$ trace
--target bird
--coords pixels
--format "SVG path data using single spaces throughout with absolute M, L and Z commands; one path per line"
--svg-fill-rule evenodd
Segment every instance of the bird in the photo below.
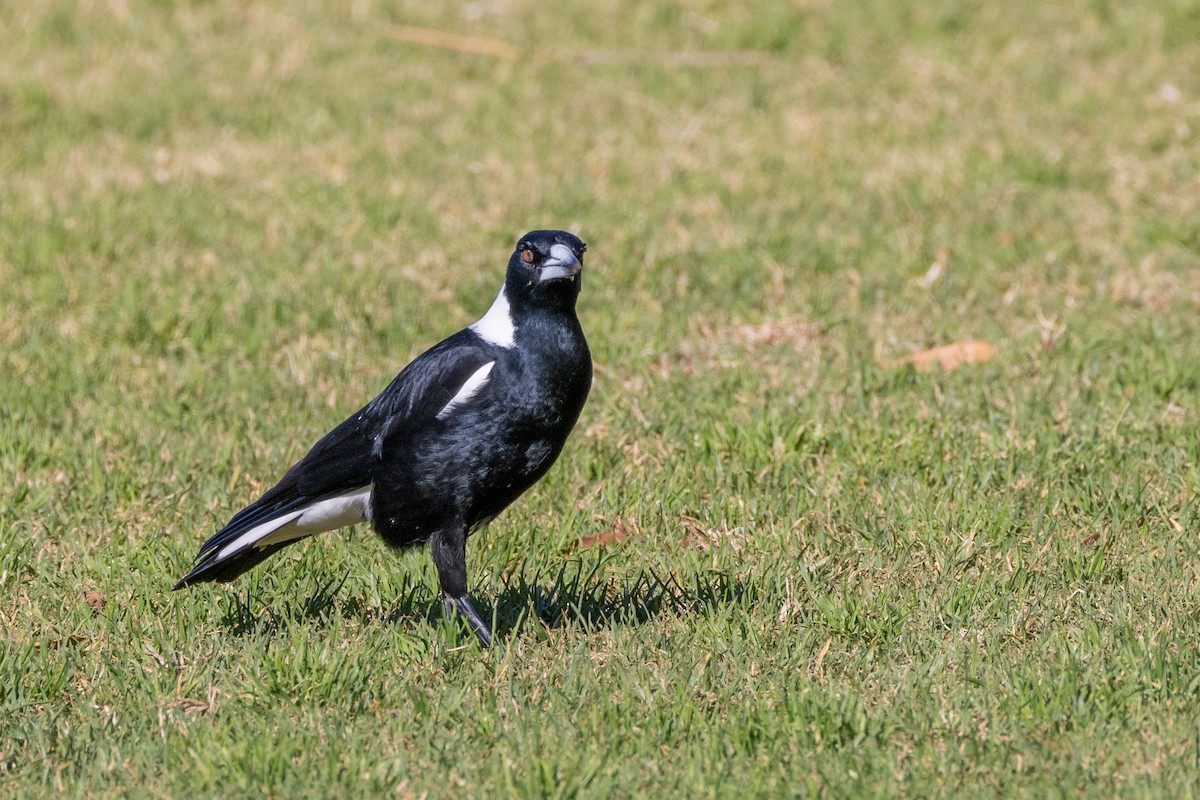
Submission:
M 562 230 L 535 230 L 520 238 L 510 258 L 499 294 L 480 320 L 428 349 L 403 369 L 379 395 L 324 436 L 267 491 L 233 517 L 201 545 L 193 567 L 174 585 L 176 590 L 206 581 L 230 582 L 283 548 L 316 534 L 367 521 L 388 546 L 397 550 L 429 544 L 447 617 L 462 616 L 485 648 L 492 646 L 492 631 L 468 598 L 465 544 L 469 536 L 487 524 L 541 478 L 556 461 L 585 404 L 592 382 L 592 359 L 575 307 L 581 288 L 585 242 Z

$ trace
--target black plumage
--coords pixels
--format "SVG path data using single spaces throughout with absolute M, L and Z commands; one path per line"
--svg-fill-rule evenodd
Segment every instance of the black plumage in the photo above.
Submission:
M 491 631 L 467 598 L 465 542 L 471 532 L 497 515 L 546 473 L 558 456 L 581 411 L 590 388 L 593 364 L 575 310 L 581 283 L 583 241 L 564 231 L 534 231 L 522 237 L 510 259 L 503 288 L 485 317 L 428 350 L 404 369 L 381 394 L 325 436 L 269 490 L 202 545 L 193 569 L 176 584 L 176 590 L 198 582 L 232 580 L 283 547 L 313 534 L 366 520 L 387 543 L 397 549 L 430 542 L 446 609 L 461 612 L 486 646 L 491 644 Z

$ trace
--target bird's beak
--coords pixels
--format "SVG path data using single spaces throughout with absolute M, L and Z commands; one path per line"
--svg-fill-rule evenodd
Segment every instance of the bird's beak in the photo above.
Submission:
M 550 250 L 550 257 L 544 261 L 539 271 L 538 281 L 543 282 L 556 279 L 572 277 L 580 273 L 582 269 L 582 264 L 571 248 L 561 244 L 554 244 Z

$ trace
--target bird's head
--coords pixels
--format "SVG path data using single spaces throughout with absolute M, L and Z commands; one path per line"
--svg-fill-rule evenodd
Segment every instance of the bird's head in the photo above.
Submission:
M 559 230 L 542 230 L 528 233 L 519 240 L 509 263 L 506 278 L 506 289 L 510 302 L 521 299 L 537 305 L 560 307 L 573 307 L 580 291 L 583 254 L 587 245 L 573 234 Z

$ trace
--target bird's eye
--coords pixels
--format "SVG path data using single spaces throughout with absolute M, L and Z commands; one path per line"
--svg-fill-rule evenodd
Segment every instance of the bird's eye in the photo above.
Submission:
M 522 261 L 528 264 L 533 262 L 534 258 L 533 250 L 527 247 L 523 248 L 520 254 Z

